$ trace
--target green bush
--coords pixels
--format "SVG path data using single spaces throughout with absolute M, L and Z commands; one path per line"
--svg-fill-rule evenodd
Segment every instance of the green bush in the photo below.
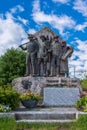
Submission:
M 23 51 L 18 49 L 12 48 L 10 49 L 8 49 L 7 52 L 0 56 L 0 84 L 2 85 L 6 85 L 7 83 L 11 83 L 14 78 L 20 77 L 24 75 L 25 73 L 25 68 L 26 64 L 25 66 L 26 60 L 25 62 L 26 58 L 26 53 Z
M 18 107 L 20 99 L 20 97 L 19 93 L 11 88 L 5 88 L 7 89 L 0 88 L 0 104 L 9 106 L 12 110 L 16 108 L 17 107 Z
M 76 106 L 77 108 L 83 110 L 85 112 L 87 112 L 87 95 L 82 95 L 80 99 L 78 101 L 77 99 Z
M 87 79 L 83 80 L 82 79 L 81 84 L 83 89 L 87 89 Z

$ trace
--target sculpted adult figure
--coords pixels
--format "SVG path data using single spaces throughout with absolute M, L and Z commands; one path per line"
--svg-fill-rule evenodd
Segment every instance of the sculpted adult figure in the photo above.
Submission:
M 46 38 L 43 34 L 42 36 L 40 36 L 41 41 L 42 39 L 43 44 L 40 46 L 38 54 L 38 76 L 40 76 L 41 72 L 41 63 L 43 67 L 43 72 L 42 76 L 47 76 L 48 74 L 47 73 L 47 69 L 48 55 L 48 43 Z
M 69 73 L 68 62 L 68 58 L 71 57 L 71 56 L 73 52 L 73 48 L 71 46 L 67 46 L 66 43 L 66 41 L 62 41 L 62 55 L 60 63 L 60 75 L 66 77 L 64 76 L 69 77 Z
M 39 49 L 38 41 L 36 39 L 32 34 L 28 34 L 28 37 L 30 41 L 29 41 L 27 45 L 26 43 L 26 47 L 25 47 L 21 45 L 20 46 L 23 50 L 27 50 L 26 59 L 26 75 L 24 76 L 27 76 L 31 74 L 33 75 L 31 76 L 35 76 L 36 74 L 36 63 L 37 57 L 37 53 Z
M 49 76 L 57 76 L 55 75 L 59 76 L 60 74 L 60 67 L 59 69 L 60 65 L 60 60 L 62 51 L 62 47 L 60 41 L 59 42 L 59 37 L 57 36 L 55 36 L 53 40 L 51 49 L 52 53 L 52 57 L 51 66 L 51 75 Z

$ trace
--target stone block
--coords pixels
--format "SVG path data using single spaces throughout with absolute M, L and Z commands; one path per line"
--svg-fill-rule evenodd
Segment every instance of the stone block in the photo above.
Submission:
M 43 102 L 44 106 L 75 106 L 76 101 L 79 99 L 80 91 L 79 93 L 79 88 L 61 88 L 51 87 L 47 87 L 49 88 L 44 88 L 44 94 L 43 99 L 44 97 Z

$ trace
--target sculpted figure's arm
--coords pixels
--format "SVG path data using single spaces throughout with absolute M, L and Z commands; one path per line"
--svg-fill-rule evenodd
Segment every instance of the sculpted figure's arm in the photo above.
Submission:
M 70 51 L 69 57 L 71 57 L 73 52 L 74 52 L 74 50 L 71 46 L 67 46 L 67 50 L 71 50 Z
M 66 50 L 64 54 L 61 59 L 64 60 L 65 60 L 70 57 L 71 57 L 74 50 L 73 49 L 71 46 L 67 46 L 66 49 Z
M 23 50 L 27 50 L 27 46 L 20 45 L 19 47 Z

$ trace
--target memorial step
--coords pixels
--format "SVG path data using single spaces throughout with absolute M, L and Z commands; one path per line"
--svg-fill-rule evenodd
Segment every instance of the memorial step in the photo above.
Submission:
M 67 120 L 76 120 L 76 112 L 67 112 L 69 111 L 65 112 L 52 111 L 48 112 L 50 111 L 47 112 L 41 111 L 42 112 L 38 111 L 31 111 L 25 112 L 27 111 L 23 112 L 19 112 L 15 113 L 15 117 L 17 121 L 24 121 L 24 120 L 33 122 L 37 121 L 38 123 L 39 121 L 42 122 L 46 121 L 50 122 L 51 120 L 55 122 L 55 121 L 60 120 L 64 120 L 62 121 Z
M 44 123 L 53 123 L 58 122 L 62 123 L 67 122 L 75 122 L 81 114 L 82 115 L 86 115 L 87 113 L 78 111 L 75 107 L 47 107 L 43 108 L 39 107 L 31 109 L 30 110 L 21 106 L 21 108 L 17 108 L 14 112 L 4 113 L 0 113 L 0 117 L 9 117 L 9 118 L 11 117 L 15 119 L 17 123 L 18 122 L 23 122 L 34 123 L 32 122 L 37 123 L 41 122 Z
M 39 120 L 35 119 L 37 120 L 17 120 L 17 122 L 21 122 L 32 123 L 65 123 L 76 122 L 76 118 L 75 120 Z

